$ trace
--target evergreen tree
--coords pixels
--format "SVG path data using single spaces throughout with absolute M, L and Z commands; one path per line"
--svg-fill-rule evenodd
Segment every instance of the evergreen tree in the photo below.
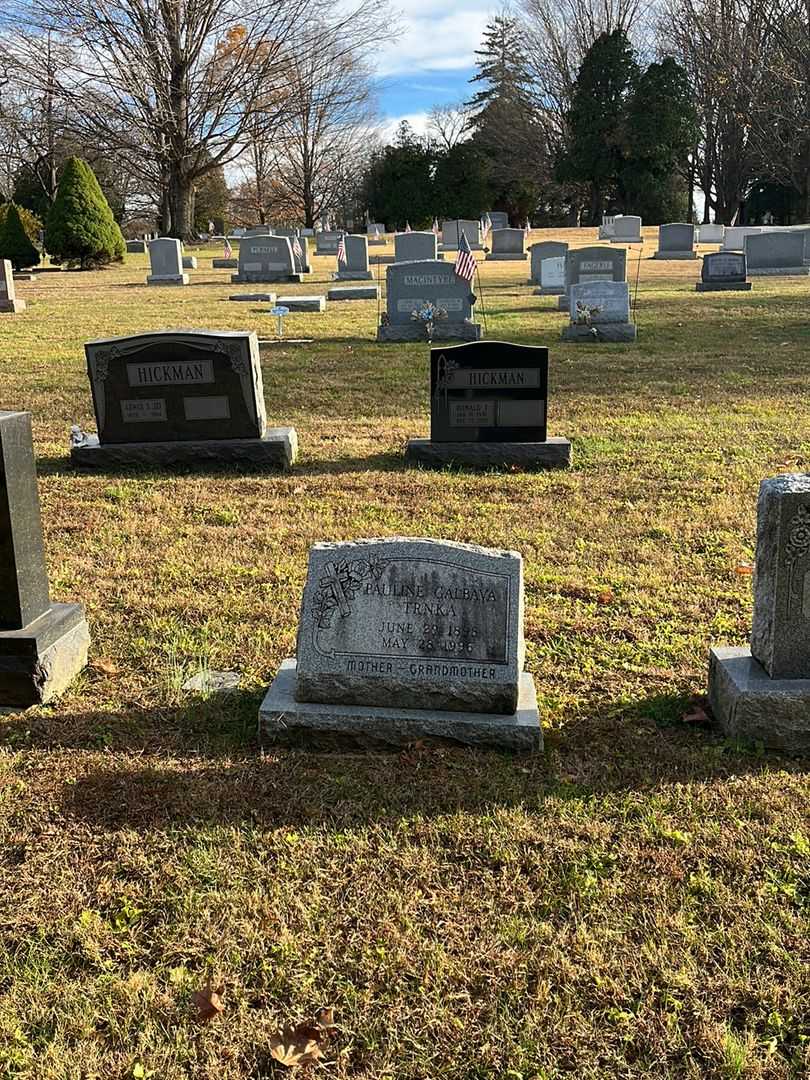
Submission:
M 481 85 L 468 104 L 474 111 L 470 124 L 473 146 L 487 161 L 487 173 L 490 190 L 488 203 L 491 208 L 505 210 L 515 224 L 523 222 L 533 211 L 538 199 L 545 166 L 542 135 L 537 119 L 537 110 L 524 51 L 522 31 L 517 21 L 506 15 L 498 15 L 486 28 L 481 49 L 476 52 L 477 73 L 470 82 Z
M 491 206 L 491 198 L 489 178 L 489 162 L 471 141 L 458 143 L 438 156 L 435 167 L 434 184 L 436 213 L 441 216 L 456 219 L 477 219 Z
M 0 221 L 0 260 L 11 260 L 13 269 L 18 271 L 35 266 L 40 262 L 40 253 L 27 231 L 19 209 L 13 202 L 2 208 L 2 217 Z M 36 221 L 31 214 L 25 216 L 35 223 Z
M 624 31 L 616 30 L 609 34 L 602 33 L 590 48 L 578 73 L 568 117 L 569 141 L 568 148 L 558 163 L 558 179 L 564 183 L 579 183 L 588 185 L 590 198 L 590 224 L 599 224 L 606 200 L 614 199 L 623 162 L 624 125 L 627 101 L 638 77 L 638 68 L 631 45 Z
M 195 190 L 195 227 L 198 232 L 207 232 L 209 221 L 218 220 L 224 220 L 227 216 L 230 194 L 223 168 L 217 167 L 200 178 Z
M 697 116 L 692 100 L 686 72 L 673 58 L 667 58 L 660 63 L 653 63 L 637 78 L 627 105 L 624 132 L 623 164 L 619 176 L 619 194 L 621 204 L 626 211 L 641 215 L 645 222 L 653 224 L 676 220 L 686 220 L 687 200 L 684 177 L 688 155 L 697 140 Z
M 434 154 L 428 143 L 415 135 L 406 121 L 398 129 L 395 144 L 387 146 L 373 157 L 365 181 L 365 203 L 372 220 L 383 222 L 391 229 L 402 228 L 407 220 L 413 228 L 422 228 L 431 223 L 436 212 L 433 179 Z
M 48 216 L 45 235 L 45 246 L 54 262 L 80 266 L 84 268 L 102 266 L 122 259 L 125 252 L 125 242 L 107 201 L 92 170 L 81 158 L 71 157 L 66 163 L 60 180 L 55 199 Z

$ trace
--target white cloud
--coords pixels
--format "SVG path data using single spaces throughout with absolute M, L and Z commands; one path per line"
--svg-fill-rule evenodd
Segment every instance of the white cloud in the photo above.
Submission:
M 492 10 L 490 4 L 473 3 L 454 13 L 437 17 L 435 3 L 430 0 L 414 0 L 405 11 L 400 12 L 401 36 L 384 46 L 374 58 L 379 75 L 383 77 L 420 71 L 456 70 L 471 67 L 474 62 L 474 50 L 479 47 L 482 34 Z
M 429 112 L 424 111 L 400 115 L 396 117 L 387 117 L 381 126 L 380 131 L 383 143 L 391 143 L 401 122 L 406 121 L 416 134 L 422 135 L 426 132 L 429 118 Z

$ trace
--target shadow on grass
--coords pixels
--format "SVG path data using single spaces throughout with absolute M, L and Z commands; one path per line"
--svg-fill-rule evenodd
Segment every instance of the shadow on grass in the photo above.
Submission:
M 95 753 L 71 756 L 60 771 L 64 779 L 56 796 L 66 817 L 106 829 L 171 829 L 197 823 L 226 824 L 246 821 L 266 827 L 304 826 L 322 823 L 356 824 L 518 806 L 539 809 L 547 799 L 586 800 L 692 782 L 709 782 L 774 770 L 804 771 L 808 762 L 731 746 L 716 729 L 681 723 L 688 698 L 678 695 L 662 695 L 632 703 L 600 702 L 558 731 L 547 733 L 545 753 L 529 755 L 479 751 L 447 744 L 420 744 L 402 751 L 267 747 L 261 753 L 254 733 L 260 694 L 239 694 L 220 702 L 196 703 L 183 709 L 132 711 L 128 714 L 39 712 L 0 724 L 6 745 L 31 752 L 81 748 Z

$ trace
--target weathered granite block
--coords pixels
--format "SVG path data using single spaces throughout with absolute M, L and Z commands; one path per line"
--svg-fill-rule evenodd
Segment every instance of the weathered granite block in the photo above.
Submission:
M 696 282 L 695 291 L 700 292 L 741 291 L 751 291 L 752 287 L 752 282 L 725 282 L 721 281 L 707 282 Z
M 212 258 L 212 268 L 217 269 L 238 269 L 238 259 L 234 258 Z
M 182 263 L 183 269 L 188 269 L 197 270 L 197 258 L 194 256 L 188 256 L 184 255 L 182 258 Z
M 524 751 L 541 750 L 543 742 L 533 679 L 529 673 L 522 672 L 516 710 L 513 714 L 480 713 L 348 704 L 305 703 L 296 700 L 296 660 L 285 660 L 261 706 L 259 717 L 259 734 L 264 741 L 291 745 L 316 743 L 328 746 L 339 746 L 347 742 L 363 748 L 403 747 L 417 740 L 454 743 L 477 747 Z
M 90 640 L 89 629 L 80 605 L 52 603 L 41 616 L 21 629 L 13 631 L 0 631 L 0 709 L 24 709 L 47 702 L 60 695 L 86 665 Z
M 478 341 L 481 337 L 481 325 L 470 321 L 454 322 L 435 323 L 433 330 L 433 341 L 439 341 L 459 340 L 464 341 Z M 377 342 L 406 342 L 425 341 L 425 329 L 416 323 L 404 325 L 380 325 L 378 329 Z
M 221 465 L 242 465 L 253 468 L 286 469 L 294 464 L 298 451 L 297 433 L 294 427 L 267 428 L 263 437 L 143 443 L 99 444 L 97 436 L 86 435 L 81 443 L 71 445 L 70 457 L 74 466 L 84 469 L 111 469 L 137 467 L 150 469 L 171 466 L 184 466 L 205 468 Z
M 247 302 L 262 303 L 266 302 L 272 304 L 276 303 L 276 293 L 241 293 L 239 294 L 232 294 L 228 299 L 233 302 Z
M 278 296 L 276 302 L 277 305 L 286 307 L 292 312 L 324 312 L 326 308 L 326 296 Z
M 296 700 L 301 702 L 511 714 L 517 709 L 519 681 L 524 662 L 522 557 L 517 553 L 419 537 L 316 544 L 311 548 L 298 631 Z
M 522 469 L 543 468 L 562 468 L 570 466 L 572 459 L 571 443 L 567 438 L 551 437 L 542 442 L 438 442 L 428 439 L 412 439 L 408 441 L 405 453 L 406 464 L 433 468 L 460 467 L 475 468 L 517 467 Z
M 764 480 L 760 487 L 757 510 L 756 568 L 754 582 L 754 609 L 750 651 L 773 679 L 810 679 L 810 474 L 786 474 Z
M 771 678 L 759 662 L 753 658 L 749 649 L 742 647 L 718 647 L 710 649 L 709 699 L 712 712 L 728 736 L 747 742 L 760 743 L 769 748 L 798 753 L 810 753 L 810 679 Z
M 328 290 L 327 297 L 328 301 L 342 301 L 378 299 L 380 294 L 379 286 L 374 285 L 372 286 L 344 287 L 346 288 L 335 287 Z

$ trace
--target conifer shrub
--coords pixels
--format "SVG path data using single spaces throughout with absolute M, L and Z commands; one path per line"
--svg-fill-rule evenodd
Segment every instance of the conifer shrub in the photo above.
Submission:
M 80 158 L 71 156 L 65 164 L 54 201 L 48 216 L 45 234 L 45 247 L 53 262 L 70 266 L 79 266 L 83 269 L 100 267 L 123 259 L 126 250 L 124 238 L 105 197 L 91 168 Z

